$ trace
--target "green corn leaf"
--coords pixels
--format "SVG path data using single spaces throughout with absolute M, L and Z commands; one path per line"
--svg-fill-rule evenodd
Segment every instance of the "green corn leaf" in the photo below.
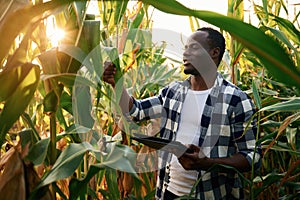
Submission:
M 259 110 L 260 108 L 261 110 L 262 105 L 261 107 L 261 100 L 256 84 L 254 80 L 252 82 L 252 87 L 254 99 Z
M 22 149 L 26 148 L 24 147 L 29 144 L 29 148 L 30 147 L 40 140 L 40 139 L 39 135 L 36 135 L 32 129 L 24 129 L 26 130 L 19 131 L 18 134 L 19 135 L 21 139 L 20 138 Z
M 262 0 L 263 4 L 264 13 L 266 14 L 266 18 L 268 18 L 269 14 L 268 9 L 268 1 L 266 0 Z
M 87 53 L 91 52 L 94 48 L 100 44 L 100 21 L 92 20 L 85 20 L 81 36 L 79 42 L 78 47 L 84 51 L 86 53 Z
M 143 10 L 142 8 L 139 13 L 137 15 L 134 20 L 131 24 L 129 29 L 138 29 L 143 21 L 145 14 L 144 8 Z
M 66 73 L 62 73 L 60 74 L 45 74 L 41 75 L 41 80 L 54 79 L 61 82 L 68 87 L 72 87 L 74 84 L 79 85 L 85 86 L 89 86 L 93 88 L 95 88 L 98 86 L 92 82 L 88 79 L 82 76 L 75 74 Z
M 84 53 L 84 51 L 78 47 L 72 45 L 68 45 L 64 44 L 66 45 L 61 45 L 58 47 L 58 51 L 62 52 L 70 56 L 78 61 L 84 66 L 88 69 L 89 72 L 92 76 L 96 71 L 96 82 L 99 83 L 101 82 L 101 79 L 103 71 L 103 61 L 102 50 L 100 46 L 101 45 L 95 46 L 95 48 L 88 54 Z
M 20 116 L 24 111 L 28 105 L 32 98 L 39 82 L 40 74 L 40 70 L 39 66 L 30 63 L 26 63 L 19 67 L 15 68 L 19 73 L 17 79 L 14 79 L 15 83 L 7 82 L 1 82 L 4 80 L 0 78 L 0 91 L 4 90 L 7 91 L 8 87 L 11 94 L 4 98 L 5 102 L 3 109 L 0 115 L 0 146 L 3 144 L 5 136 L 8 131 L 13 125 L 14 123 Z M 4 76 L 1 72 L 0 77 Z M 4 74 L 5 77 L 8 74 Z
M 86 174 L 85 178 L 80 180 L 76 179 L 72 179 L 69 186 L 69 190 L 72 191 L 70 195 L 70 200 L 77 199 L 81 194 L 85 194 L 85 189 L 88 184 L 90 179 L 97 173 L 101 170 L 107 169 L 106 174 L 107 179 L 109 188 L 111 188 L 110 193 L 105 193 L 105 191 L 100 191 L 106 196 L 112 199 L 116 199 L 119 195 L 118 187 L 114 187 L 117 185 L 116 180 L 117 180 L 116 173 L 115 169 L 128 172 L 137 178 L 135 171 L 132 166 L 132 164 L 135 160 L 136 155 L 134 151 L 127 146 L 115 145 L 111 152 L 104 162 L 92 165 L 91 165 L 87 175 Z
M 298 45 L 300 45 L 300 32 L 290 21 L 280 17 L 276 16 L 275 15 L 273 20 L 276 21 L 282 31 L 283 31 L 288 35 L 289 39 L 290 39 Z
M 122 18 L 123 17 L 127 7 L 128 1 L 129 0 L 123 0 L 121 1 L 117 1 L 113 2 L 115 3 L 114 7 L 116 10 L 114 12 L 114 25 L 118 25 L 120 22 Z
M 9 97 L 13 94 L 12 91 L 15 91 L 19 85 L 28 74 L 31 69 L 31 65 L 30 67 L 27 63 L 24 68 L 19 66 L 12 69 L 8 69 L 4 70 L 0 73 L 0 86 L 1 90 L 0 95 L 0 102 L 6 101 Z
M 41 182 L 38 187 L 39 188 L 47 185 L 58 180 L 66 178 L 72 175 L 76 169 L 82 161 L 83 157 L 86 152 L 87 151 L 92 149 L 92 147 L 87 143 L 81 143 L 79 144 L 73 143 L 69 145 L 68 145 L 66 149 L 62 152 L 58 158 L 50 171 L 43 177 Z
M 73 10 L 75 13 L 77 21 L 78 19 L 77 23 L 79 23 L 76 25 L 80 26 L 83 21 L 84 20 L 86 16 L 86 12 L 88 3 L 88 1 L 74 1 L 73 6 Z
M 60 98 L 60 104 L 61 108 L 62 108 L 71 114 L 73 114 L 72 103 L 72 96 L 67 93 L 68 92 L 63 92 Z
M 30 149 L 27 156 L 25 158 L 32 162 L 35 165 L 39 165 L 43 163 L 47 155 L 48 151 L 48 147 L 50 143 L 50 139 L 48 138 L 41 140 L 34 144 Z
M 115 169 L 126 172 L 135 174 L 135 170 L 132 165 L 135 161 L 136 159 L 136 154 L 129 146 L 117 145 L 113 145 L 111 149 L 110 153 L 103 163 L 95 164 L 95 166 L 99 166 L 104 165 L 107 167 Z
M 73 92 L 72 96 L 74 100 L 73 101 L 73 105 L 72 103 L 74 122 L 86 127 L 91 128 L 93 127 L 95 121 L 92 116 L 92 99 L 90 89 L 88 86 L 81 86 L 75 85 L 77 86 L 73 87 Z
M 73 178 L 70 182 L 69 187 L 70 195 L 69 199 L 71 200 L 75 200 L 81 195 L 85 195 L 86 193 L 86 189 L 89 182 L 91 178 L 101 170 L 105 169 L 105 166 L 97 166 L 91 165 L 89 170 L 87 174 L 84 179 L 80 180 Z
M 299 110 L 300 110 L 300 98 L 293 98 L 289 100 L 284 102 L 277 103 L 273 105 L 267 106 L 259 110 L 262 111 L 289 111 L 293 112 Z
M 67 146 L 67 148 L 62 152 L 58 158 L 50 171 L 43 177 L 41 183 L 38 185 L 37 189 L 52 183 L 58 180 L 66 178 L 72 175 L 76 169 L 82 161 L 83 157 L 87 151 L 96 151 L 87 141 L 82 143 L 78 144 L 73 143 Z M 106 159 L 102 163 L 92 165 L 100 169 L 107 167 L 121 170 L 126 171 L 131 173 L 135 173 L 135 169 L 131 166 L 134 161 L 136 155 L 134 151 L 127 146 L 123 146 L 115 145 Z
M 297 52 L 297 50 L 291 43 L 285 34 L 281 31 L 274 28 L 268 27 L 263 27 L 273 33 L 277 38 L 278 39 L 284 43 L 286 45 L 288 46 L 286 47 L 293 49 L 293 51 Z

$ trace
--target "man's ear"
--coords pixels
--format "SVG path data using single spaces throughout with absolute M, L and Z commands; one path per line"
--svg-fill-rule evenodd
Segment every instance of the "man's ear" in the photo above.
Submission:
M 220 48 L 218 47 L 216 47 L 212 49 L 211 48 L 210 52 L 212 59 L 218 59 L 220 54 Z

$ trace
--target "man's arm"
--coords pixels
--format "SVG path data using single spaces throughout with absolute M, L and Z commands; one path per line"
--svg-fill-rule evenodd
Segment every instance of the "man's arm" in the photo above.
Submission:
M 113 63 L 109 62 L 106 61 L 104 64 L 104 70 L 105 68 L 103 75 L 103 81 L 104 81 L 112 85 L 113 88 L 115 88 L 115 81 L 114 77 L 116 73 L 116 69 Z M 119 104 L 121 108 L 123 113 L 128 113 L 131 109 L 133 106 L 133 100 L 131 96 L 128 93 L 125 87 L 124 89 L 123 87 L 122 94 Z
M 193 153 L 185 153 L 181 155 L 178 159 L 184 169 L 189 170 L 207 170 L 213 166 L 219 164 L 223 165 L 227 165 L 235 168 L 241 172 L 245 172 L 250 170 L 250 165 L 248 161 L 245 157 L 245 156 L 239 153 L 232 155 L 234 156 L 223 158 L 210 158 L 206 157 L 202 158 L 199 157 L 200 148 L 194 145 L 191 145 L 188 147 L 194 151 Z
M 161 117 L 162 111 L 162 99 L 161 95 L 156 96 L 147 98 L 142 100 L 136 100 L 128 94 L 127 89 L 123 88 L 121 97 L 119 103 L 123 113 L 127 115 L 128 114 L 130 113 L 130 117 L 131 117 L 135 120 L 140 121 L 144 120 L 157 118 Z M 116 70 L 114 66 L 111 62 L 105 62 L 104 65 L 103 81 L 104 81 L 110 84 L 111 84 L 114 88 L 116 83 L 115 82 L 114 75 L 116 74 Z

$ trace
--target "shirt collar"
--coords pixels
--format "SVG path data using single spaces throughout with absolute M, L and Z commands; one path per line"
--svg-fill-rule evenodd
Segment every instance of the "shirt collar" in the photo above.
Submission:
M 223 79 L 224 79 L 222 75 L 218 72 L 217 71 L 217 76 L 215 82 L 213 86 L 213 88 L 219 86 L 221 86 Z M 182 85 L 185 87 L 191 88 L 191 83 L 190 79 L 191 81 L 191 76 L 190 76 L 182 82 Z

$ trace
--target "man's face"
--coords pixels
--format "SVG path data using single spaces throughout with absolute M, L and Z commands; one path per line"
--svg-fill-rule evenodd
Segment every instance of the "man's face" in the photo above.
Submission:
M 214 70 L 216 71 L 217 68 L 215 63 L 212 59 L 210 53 L 210 48 L 207 42 L 207 39 L 208 33 L 203 31 L 197 31 L 190 36 L 187 41 L 183 55 L 184 72 L 185 74 L 198 75 L 200 74 L 202 77 L 206 77 L 209 71 Z

